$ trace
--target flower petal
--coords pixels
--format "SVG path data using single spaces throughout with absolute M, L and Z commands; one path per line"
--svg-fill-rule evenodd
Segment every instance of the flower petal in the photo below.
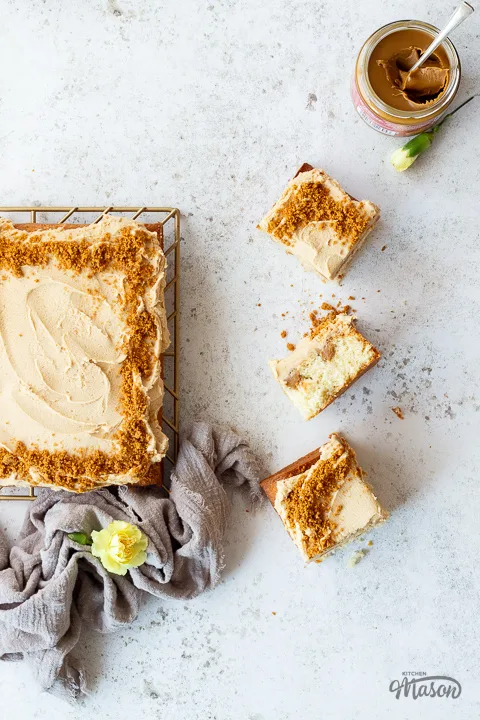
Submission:
M 142 551 L 136 555 L 136 557 L 129 563 L 129 568 L 135 568 L 140 566 L 144 564 L 147 558 L 147 556 L 146 552 Z
M 147 559 L 146 551 L 149 540 L 138 527 L 124 521 L 114 521 L 100 531 L 92 531 L 92 554 L 100 559 L 101 563 L 109 572 L 120 575 L 125 575 L 131 567 L 140 567 Z
M 412 165 L 418 156 L 419 155 L 415 155 L 411 156 L 403 148 L 399 148 L 392 154 L 391 158 L 391 162 L 394 167 L 397 171 L 402 172 Z

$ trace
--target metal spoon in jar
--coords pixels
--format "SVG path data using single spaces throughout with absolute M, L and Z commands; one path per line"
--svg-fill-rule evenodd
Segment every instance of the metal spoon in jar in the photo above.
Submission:
M 462 2 L 462 4 L 457 8 L 448 22 L 444 27 L 410 70 L 408 74 L 412 73 L 422 66 L 423 64 L 450 33 L 464 21 L 470 14 L 474 12 L 474 8 L 467 2 Z

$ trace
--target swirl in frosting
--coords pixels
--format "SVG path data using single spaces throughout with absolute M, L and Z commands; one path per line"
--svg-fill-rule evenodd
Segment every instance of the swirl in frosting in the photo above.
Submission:
M 91 278 L 60 273 L 55 267 L 29 268 L 27 277 L 5 277 L 0 286 L 0 381 L 3 418 L 8 417 L 9 426 L 5 436 L 39 444 L 53 449 L 58 433 L 65 447 L 66 436 L 71 436 L 76 448 L 92 445 L 92 435 L 100 440 L 110 436 L 123 420 L 118 408 L 120 387 L 120 366 L 125 356 L 121 348 L 125 326 L 120 315 L 121 284 L 115 277 Z

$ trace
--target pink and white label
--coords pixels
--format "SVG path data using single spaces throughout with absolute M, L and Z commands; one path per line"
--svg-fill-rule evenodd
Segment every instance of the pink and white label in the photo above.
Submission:
M 351 93 L 355 108 L 362 119 L 372 128 L 386 135 L 393 136 L 410 136 L 428 130 L 438 121 L 438 117 L 415 124 L 407 125 L 391 122 L 375 114 L 359 94 L 354 77 L 351 87 Z

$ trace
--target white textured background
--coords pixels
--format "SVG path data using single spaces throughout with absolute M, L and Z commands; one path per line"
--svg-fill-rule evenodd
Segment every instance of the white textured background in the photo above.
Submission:
M 0 0 L 0 204 L 173 204 L 183 212 L 182 422 L 204 417 L 231 424 L 249 439 L 268 471 L 274 471 L 325 441 L 330 432 L 341 429 L 352 442 L 382 501 L 393 511 L 390 522 L 374 533 L 371 553 L 353 569 L 346 568 L 352 548 L 307 569 L 269 506 L 253 517 L 237 499 L 228 540 L 228 566 L 219 589 L 187 604 L 150 602 L 132 629 L 109 638 L 86 636 L 83 653 L 95 679 L 92 698 L 73 709 L 36 689 L 23 665 L 0 664 L 0 720 L 43 718 L 58 720 L 131 717 L 164 720 L 345 720 L 472 719 L 480 717 L 478 622 L 480 579 L 479 561 L 479 289 L 480 98 L 451 122 L 428 155 L 402 176 L 394 173 L 387 158 L 398 142 L 377 134 L 356 118 L 348 91 L 358 46 L 379 25 L 407 16 L 442 23 L 452 10 L 452 0 L 307 2 L 303 0 L 167 0 Z M 253 228 L 298 166 L 305 161 L 324 167 L 356 197 L 367 197 L 382 207 L 383 219 L 340 287 L 324 285 Z M 319 293 L 345 299 L 354 294 L 360 329 L 385 352 L 381 364 L 317 419 L 305 424 L 270 377 L 266 361 L 285 352 L 279 331 L 286 328 L 292 341 L 306 329 L 308 310 L 320 303 Z M 387 686 L 406 669 L 455 676 L 463 686 L 461 699 L 394 699 Z M 465 70 L 459 100 L 479 91 L 479 11 L 454 36 Z M 23 507 L 0 505 L 0 524 L 12 535 L 18 529 Z M 392 404 L 403 407 L 403 423 L 391 412 Z

